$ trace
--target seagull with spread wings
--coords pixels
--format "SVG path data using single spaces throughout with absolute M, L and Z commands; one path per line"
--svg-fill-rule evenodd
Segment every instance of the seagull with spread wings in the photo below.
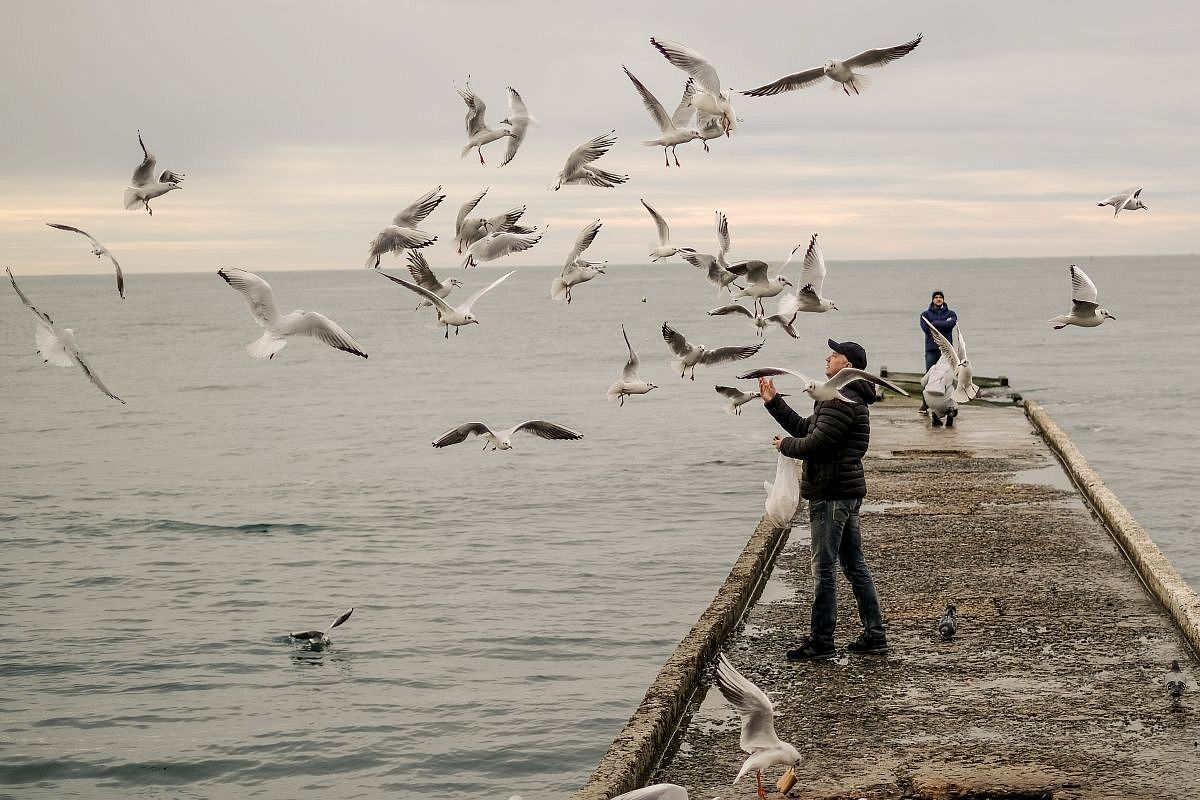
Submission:
M 456 221 L 456 239 L 457 251 L 460 255 L 473 244 L 491 232 L 509 232 L 521 234 L 531 233 L 536 229 L 517 224 L 526 209 L 524 204 L 492 217 L 468 217 L 490 189 L 487 187 L 460 207 Z
M 778 270 L 771 268 L 766 261 L 750 260 L 728 266 L 727 271 L 746 280 L 746 286 L 733 294 L 734 300 L 752 296 L 757 313 L 765 313 L 763 299 L 779 295 L 786 286 L 792 286 L 791 282 L 781 274 L 791 259 L 791 255 Z
M 531 248 L 541 240 L 544 232 L 535 230 L 527 233 L 517 233 L 510 231 L 494 231 L 487 234 L 476 242 L 468 249 L 466 258 L 462 266 L 466 268 L 476 266 L 480 263 L 495 260 L 513 253 L 527 250 Z
M 743 406 L 753 400 L 761 397 L 761 392 L 744 392 L 734 387 L 730 387 L 717 384 L 714 388 L 716 392 L 727 399 L 726 412 L 732 415 L 741 415 Z M 787 396 L 786 394 L 778 393 L 781 396 Z
M 691 103 L 699 115 L 707 115 L 716 119 L 718 125 L 726 136 L 730 135 L 737 121 L 735 113 L 727 92 L 722 88 L 719 76 L 714 66 L 700 53 L 674 41 L 652 37 L 649 42 L 672 64 L 693 78 L 697 85 Z
M 1114 209 L 1114 218 L 1123 210 L 1132 210 L 1149 209 L 1139 198 L 1144 187 L 1131 187 L 1111 196 L 1096 205 L 1102 207 L 1110 204 Z
M 512 450 L 512 436 L 521 431 L 545 439 L 562 440 L 577 440 L 583 438 L 583 434 L 553 422 L 537 419 L 523 422 L 508 429 L 496 430 L 481 422 L 468 422 L 451 429 L 432 442 L 432 447 L 439 448 L 460 443 L 472 436 L 479 436 L 485 439 L 483 450 L 486 451 L 490 445 L 492 450 Z
M 418 249 L 429 246 L 437 240 L 437 236 L 428 234 L 416 227 L 446 198 L 440 185 L 420 197 L 395 215 L 391 224 L 386 227 L 371 241 L 365 267 L 378 269 L 382 255 L 389 252 L 398 255 L 407 249 Z
M 467 106 L 465 121 L 468 142 L 462 149 L 460 157 L 464 157 L 472 148 L 477 150 L 481 165 L 486 163 L 482 151 L 482 146 L 501 138 L 514 136 L 514 131 L 507 128 L 492 129 L 485 124 L 486 105 L 474 92 L 470 85 L 469 75 L 465 88 L 454 87 Z M 514 156 L 517 149 L 510 146 L 510 151 Z M 510 155 L 504 163 L 511 159 Z
M 673 361 L 673 366 L 680 371 L 681 377 L 685 377 L 689 368 L 691 372 L 690 380 L 695 380 L 695 369 L 697 365 L 711 365 L 749 358 L 756 354 L 763 345 L 763 341 L 751 346 L 734 346 L 710 349 L 700 344 L 692 344 L 680 333 L 670 326 L 668 322 L 664 322 L 661 329 L 663 337 L 672 351 L 679 358 Z
M 506 88 L 508 96 L 508 115 L 500 124 L 509 126 L 510 130 L 508 145 L 505 157 L 499 166 L 504 167 L 514 159 L 527 133 L 528 128 L 531 124 L 536 125 L 540 124 L 539 120 L 530 115 L 524 101 L 516 90 L 510 86 Z
M 924 34 L 919 34 L 916 38 L 903 44 L 891 47 L 867 50 L 845 60 L 828 60 L 821 66 L 785 76 L 773 82 L 741 93 L 748 96 L 769 96 L 810 86 L 827 77 L 834 81 L 831 87 L 835 89 L 840 85 L 845 94 L 849 96 L 851 88 L 857 96 L 867 84 L 867 77 L 854 70 L 881 67 L 908 54 L 921 43 Z
M 39 322 L 35 330 L 35 339 L 38 354 L 46 364 L 62 367 L 77 366 L 100 391 L 110 398 L 125 404 L 125 401 L 110 391 L 95 373 L 79 351 L 76 343 L 73 329 L 57 327 L 50 316 L 33 305 L 17 284 L 10 268 L 6 268 L 12 287 L 22 302 L 34 315 Z
M 255 322 L 265 329 L 261 337 L 245 347 L 247 354 L 258 359 L 271 359 L 287 345 L 288 337 L 301 335 L 315 338 L 336 349 L 364 358 L 368 357 L 358 342 L 336 322 L 317 312 L 298 309 L 282 316 L 277 309 L 270 284 L 258 275 L 240 268 L 222 268 L 217 270 L 218 275 L 246 299 Z
M 419 251 L 409 251 L 408 255 L 409 265 L 409 271 L 416 284 L 432 292 L 442 299 L 447 298 L 454 288 L 461 288 L 464 284 L 457 279 L 452 278 L 445 282 L 439 280 L 430 267 L 423 253 Z M 414 310 L 432 306 L 431 302 L 423 299 Z
M 820 384 L 803 374 L 786 368 L 766 367 L 749 371 L 737 376 L 738 379 L 756 379 L 787 374 L 799 378 L 804 385 L 802 391 L 808 394 L 814 401 L 824 401 L 837 399 L 850 403 L 857 402 L 840 392 L 842 388 L 856 380 L 862 379 L 884 387 L 904 396 L 909 396 L 905 390 L 881 377 L 853 367 L 844 367 L 831 378 Z
M 951 370 L 954 380 L 952 395 L 955 403 L 966 403 L 978 396 L 979 388 L 973 381 L 973 369 L 967 356 L 966 347 L 961 324 L 956 325 L 953 334 L 954 340 L 953 344 L 922 315 L 921 321 L 930 332 L 942 355 Z
M 670 237 L 669 227 L 662 215 L 658 212 L 643 199 L 639 200 L 652 218 L 656 226 L 658 245 L 653 248 L 649 254 L 651 261 L 657 261 L 677 253 L 678 249 L 670 245 L 669 241 Z
M 646 394 L 658 386 L 654 384 L 643 380 L 638 373 L 640 361 L 629 340 L 623 325 L 621 327 L 628 351 L 628 359 L 623 369 L 621 378 L 610 386 L 606 396 L 608 400 L 619 399 L 619 405 L 623 407 L 625 396 Z
M 670 161 L 667 156 L 668 148 L 676 166 L 680 166 L 676 151 L 676 145 L 703 138 L 699 130 L 684 128 L 691 111 L 690 102 L 677 108 L 674 115 L 669 116 L 661 103 L 629 69 L 622 65 L 624 71 L 634 85 L 640 96 L 645 107 L 661 131 L 659 138 L 641 142 L 645 146 L 662 146 L 664 150 L 664 158 L 665 166 L 670 167 Z M 676 119 L 683 120 L 677 123 Z
M 449 338 L 449 327 L 454 326 L 457 336 L 462 326 L 480 323 L 471 308 L 482 296 L 514 274 L 515 270 L 507 273 L 474 294 L 464 303 L 458 306 L 452 306 L 432 291 L 422 286 L 388 274 L 381 271 L 380 274 L 392 281 L 399 284 L 425 298 L 436 308 L 438 315 L 437 323 L 445 326 L 445 338 Z
M 332 643 L 329 633 L 335 628 L 340 626 L 348 620 L 354 611 L 353 607 L 334 620 L 325 630 L 314 630 L 293 632 L 289 635 L 296 640 L 309 642 L 313 648 L 322 648 Z
M 1072 264 L 1069 268 L 1072 285 L 1072 307 L 1069 313 L 1057 316 L 1047 321 L 1057 330 L 1072 325 L 1083 327 L 1095 327 L 1100 325 L 1107 319 L 1117 320 L 1108 310 L 1098 305 L 1098 291 L 1096 286 L 1083 270 Z
M 795 746 L 779 739 L 773 724 L 774 714 L 773 704 L 761 689 L 737 670 L 723 653 L 718 656 L 714 677 L 717 687 L 725 699 L 739 714 L 742 720 L 740 748 L 750 755 L 743 763 L 733 782 L 734 786 L 746 775 L 753 771 L 756 777 L 758 798 L 767 800 L 762 781 L 762 772 L 773 766 L 784 766 L 794 770 L 802 758 Z
M 140 202 L 149 214 L 153 214 L 149 201 L 170 191 L 183 188 L 179 186 L 185 175 L 166 169 L 155 177 L 156 159 L 146 148 L 139 130 L 138 139 L 144 155 L 143 161 L 135 170 L 131 179 L 132 186 L 124 191 L 124 209 L 133 211 Z
M 628 175 L 619 175 L 590 165 L 608 152 L 616 144 L 615 130 L 608 133 L 600 135 L 577 147 L 568 157 L 563 168 L 558 175 L 554 189 L 558 190 L 564 185 L 574 185 L 583 184 L 605 188 L 610 188 L 628 181 Z
M 689 247 L 679 248 L 677 254 L 691 265 L 703 271 L 707 280 L 715 286 L 719 295 L 726 290 L 732 292 L 731 285 L 738 290 L 744 288 L 735 282 L 739 276 L 729 271 L 726 256 L 730 246 L 730 239 L 727 216 L 719 211 L 715 211 L 715 217 L 717 238 L 719 246 L 718 254 L 714 256 L 710 254 L 700 253 Z
M 603 224 L 599 219 L 586 225 L 579 235 L 569 255 L 559 276 L 553 279 L 551 285 L 551 298 L 555 300 L 565 298 L 569 305 L 572 300 L 572 287 L 581 283 L 589 281 L 605 272 L 602 262 L 591 262 L 582 258 L 582 253 L 590 247 Z
M 780 300 L 780 313 L 787 314 L 799 312 L 821 313 L 831 310 L 837 311 L 838 307 L 830 300 L 821 296 L 827 271 L 821 250 L 817 240 L 817 234 L 813 234 L 805 254 L 802 269 L 796 285 L 800 287 L 795 294 L 789 294 Z M 792 250 L 792 255 L 803 245 L 799 244 Z
M 789 316 L 781 312 L 768 316 L 754 312 L 736 303 L 732 303 L 712 309 L 706 313 L 710 316 L 741 315 L 748 319 L 760 338 L 765 338 L 767 328 L 772 325 L 776 325 L 792 338 L 799 338 L 793 326 L 797 316 L 797 312 L 791 312 Z
M 92 245 L 91 253 L 99 259 L 103 256 L 107 256 L 115 269 L 118 293 L 121 299 L 125 299 L 123 273 L 117 260 L 107 248 L 94 237 L 79 228 L 63 224 L 47 223 L 49 227 L 80 234 L 88 239 Z

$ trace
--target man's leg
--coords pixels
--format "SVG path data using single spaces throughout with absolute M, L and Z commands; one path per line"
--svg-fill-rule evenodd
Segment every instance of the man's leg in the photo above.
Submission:
M 926 364 L 925 369 L 926 373 L 940 358 L 940 350 L 925 350 L 925 360 Z M 922 402 L 918 412 L 925 413 L 928 411 L 928 405 L 922 395 Z
M 814 645 L 824 648 L 831 648 L 834 642 L 837 608 L 837 563 L 843 535 L 843 527 L 848 516 L 847 509 L 842 501 L 827 501 L 815 500 L 810 502 L 811 551 L 814 584 L 814 596 L 811 617 L 811 638 Z
M 863 552 L 860 523 L 861 498 L 848 501 L 841 501 L 849 504 L 846 521 L 842 529 L 839 551 L 839 558 L 843 572 L 852 586 L 859 612 L 860 620 L 865 632 L 871 636 L 880 640 L 885 640 L 885 630 L 876 589 Z

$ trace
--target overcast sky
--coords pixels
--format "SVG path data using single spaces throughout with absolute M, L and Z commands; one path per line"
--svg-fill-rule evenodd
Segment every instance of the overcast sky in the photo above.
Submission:
M 478 210 L 490 214 L 526 203 L 528 222 L 551 226 L 542 244 L 504 265 L 561 263 L 580 228 L 598 216 L 605 224 L 588 256 L 623 263 L 645 262 L 654 227 L 637 200 L 645 197 L 669 220 L 674 242 L 714 252 L 713 210 L 728 213 L 735 258 L 782 259 L 794 244 L 819 231 L 827 259 L 1194 253 L 1200 224 L 1200 93 L 1194 71 L 1199 12 L 1192 2 L 907 2 L 771 3 L 685 2 L 391 2 L 81 3 L 5 0 L 0 18 L 0 94 L 6 121 L 0 157 L 0 263 L 24 274 L 96 270 L 85 241 L 44 226 L 53 221 L 83 227 L 111 247 L 129 272 L 203 270 L 232 265 L 257 270 L 362 267 L 369 241 L 401 207 L 440 183 L 448 198 L 423 226 L 441 239 L 426 252 L 435 269 L 458 265 L 451 246 L 458 205 L 487 185 L 492 189 Z M 649 45 L 650 36 L 674 39 L 706 55 L 727 86 L 743 90 L 831 59 L 908 41 L 920 31 L 925 41 L 910 55 L 870 74 L 872 85 L 856 98 L 822 85 L 769 98 L 734 97 L 741 125 L 732 138 L 679 147 L 680 169 L 663 167 L 662 150 L 639 145 L 658 133 L 620 66 L 626 64 L 669 108 L 678 100 L 685 78 Z M 488 165 L 463 157 L 465 106 L 452 87 L 470 74 L 494 124 L 505 115 L 505 85 L 516 87 L 540 121 L 513 162 L 501 170 L 504 142 L 485 147 Z M 547 191 L 569 151 L 612 128 L 620 142 L 599 165 L 632 176 L 626 186 Z M 187 173 L 183 189 L 152 201 L 154 215 L 122 209 L 122 194 L 141 157 L 135 133 L 140 128 L 160 167 Z M 1113 214 L 1096 201 L 1130 185 L 1142 185 L 1149 212 Z

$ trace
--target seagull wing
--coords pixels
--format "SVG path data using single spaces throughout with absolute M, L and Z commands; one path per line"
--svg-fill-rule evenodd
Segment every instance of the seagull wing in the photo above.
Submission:
M 103 245 L 91 235 L 81 229 L 68 225 L 53 223 L 45 223 L 50 227 L 65 231 L 74 232 L 82 235 L 88 239 L 92 244 L 94 248 L 102 251 L 106 251 Z
M 370 244 L 368 257 L 366 263 L 367 268 L 378 267 L 380 256 L 386 253 L 409 249 L 419 249 L 433 244 L 437 239 L 437 235 L 431 235 L 418 229 L 389 225 L 378 233 Z
M 68 355 L 71 359 L 83 372 L 94 385 L 109 398 L 114 399 L 124 404 L 126 402 L 109 390 L 94 372 L 78 350 L 73 347 L 67 350 Z
M 261 327 L 268 328 L 279 319 L 279 313 L 276 307 L 271 288 L 265 280 L 255 274 L 240 268 L 223 268 L 218 270 L 219 276 L 235 289 L 242 293 L 249 305 L 252 317 Z
M 1072 282 L 1072 300 L 1075 302 L 1096 303 L 1098 299 L 1098 291 L 1094 283 L 1083 270 L 1074 265 L 1070 265 L 1069 270 Z
M 751 311 L 744 307 L 735 303 L 731 303 L 720 307 L 709 310 L 707 314 L 711 316 L 735 314 L 739 314 L 754 320 L 755 315 Z
M 519 94 L 511 87 L 507 87 L 509 107 L 508 123 L 512 134 L 508 139 L 507 151 L 503 160 L 499 166 L 504 166 L 513 160 L 526 135 L 531 118 L 525 105 Z
M 432 292 L 436 292 L 444 287 L 431 270 L 424 255 L 420 251 L 414 250 L 408 251 L 409 271 L 414 281 L 420 286 Z
M 563 171 L 564 175 L 571 175 L 587 164 L 603 156 L 616 142 L 615 130 L 594 138 L 576 148 L 569 156 Z
M 515 252 L 521 252 L 529 249 L 539 242 L 542 236 L 542 231 L 525 234 L 505 232 L 486 238 L 475 246 L 479 248 L 478 255 L 482 256 L 482 260 L 491 260 L 505 256 Z
M 486 127 L 484 121 L 484 114 L 486 110 L 486 105 L 473 91 L 468 84 L 465 89 L 456 89 L 468 108 L 465 120 L 466 130 L 469 138 L 473 137 Z
M 36 316 L 41 324 L 51 331 L 53 331 L 53 323 L 49 315 L 36 308 L 22 291 L 16 283 L 11 268 L 6 268 L 9 278 L 14 290 L 21 300 L 24 305 Z
M 365 358 L 369 357 L 357 341 L 339 325 L 331 319 L 317 312 L 311 311 L 304 311 L 288 332 L 297 335 L 311 336 L 336 349 Z
M 768 280 L 768 272 L 769 268 L 767 263 L 759 260 L 749 260 L 751 261 L 740 262 L 729 266 L 725 269 L 730 272 L 740 276 L 744 276 L 749 283 L 766 283 Z
M 657 233 L 660 245 L 665 247 L 669 242 L 669 226 L 663 217 L 651 206 L 642 198 L 641 202 L 651 216 L 655 223 L 657 229 Z
M 423 297 L 430 302 L 441 311 L 451 313 L 455 310 L 442 298 L 424 287 L 386 273 L 379 270 L 380 275 L 407 288 Z
M 662 326 L 662 334 L 664 339 L 675 354 L 681 357 L 685 356 L 694 348 L 683 335 L 670 326 L 666 321 Z
M 145 186 L 154 180 L 154 172 L 156 164 L 156 159 L 145 147 L 139 131 L 138 136 L 139 144 L 143 150 L 144 156 L 143 160 L 133 173 L 131 180 L 133 186 Z
M 792 338 L 799 338 L 798 334 L 792 325 L 798 315 L 798 311 L 792 311 L 787 314 L 779 313 L 766 317 L 766 320 L 777 325 Z
M 346 622 L 350 617 L 355 609 L 352 607 L 341 615 L 326 629 L 326 633 Z
M 324 632 L 314 630 L 312 631 L 293 632 L 289 634 L 292 638 L 299 640 L 309 640 L 322 637 L 324 636 Z
M 946 358 L 950 365 L 957 366 L 961 361 L 953 346 L 939 330 L 928 321 L 923 315 L 921 320 L 933 339 L 943 357 Z
M 470 422 L 458 426 L 449 430 L 432 442 L 432 447 L 439 448 L 460 443 L 464 441 L 471 436 L 493 434 L 492 430 L 485 424 L 481 422 Z
M 763 342 L 750 346 L 735 346 L 719 348 L 712 350 L 706 350 L 702 355 L 699 363 L 708 365 L 749 358 L 756 354 L 763 345 Z
M 487 193 L 490 188 L 486 187 L 481 192 L 461 206 L 459 210 L 456 222 L 456 236 L 460 234 L 467 216 L 478 204 Z
M 743 95 L 759 97 L 769 96 L 810 86 L 821 80 L 825 73 L 821 66 L 785 76 L 775 81 L 753 89 L 741 91 Z
M 883 66 L 906 55 L 916 48 L 922 42 L 923 34 L 919 34 L 916 38 L 903 44 L 891 47 L 867 50 L 843 61 L 844 65 L 850 69 L 863 68 L 874 68 Z
M 393 225 L 404 228 L 414 228 L 430 214 L 446 197 L 440 185 L 420 197 L 411 204 L 396 214 L 393 220 Z
M 601 221 L 598 219 L 589 224 L 581 231 L 567 259 L 566 264 L 570 265 L 588 249 L 596 237 L 602 225 Z
M 469 310 L 481 297 L 489 291 L 497 286 L 516 272 L 513 270 L 500 277 L 492 283 L 480 290 L 470 297 L 464 306 L 464 310 Z
M 722 653 L 718 659 L 715 675 L 715 682 L 722 695 L 738 712 L 742 718 L 740 746 L 748 754 L 760 749 L 778 746 L 780 742 L 774 728 L 772 703 L 763 691 L 739 672 Z
M 823 282 L 826 276 L 826 267 L 820 247 L 817 241 L 817 234 L 813 234 L 805 254 L 799 281 L 802 285 L 811 285 L 814 292 L 819 296 L 823 287 Z
M 673 65 L 682 70 L 696 80 L 703 89 L 715 95 L 720 95 L 722 91 L 721 83 L 717 72 L 713 66 L 706 58 L 696 51 L 676 42 L 652 37 L 649 42 Z
M 806 384 L 813 383 L 812 379 L 801 373 L 786 368 L 762 367 L 735 376 L 739 379 L 755 379 L 765 377 L 772 377 L 782 375 L 790 375 L 796 377 Z
M 648 786 L 616 796 L 611 800 L 688 800 L 688 791 L 683 787 L 675 784 L 663 783 Z
M 965 342 L 965 338 L 962 332 L 962 324 L 957 324 L 952 333 L 954 349 L 959 363 L 967 361 L 967 354 Z
M 661 103 L 627 67 L 621 66 L 625 73 L 633 83 L 640 96 L 645 107 L 662 132 L 666 132 L 675 128 L 674 124 Z
M 678 250 L 677 254 L 687 262 L 693 266 L 707 271 L 711 266 L 716 265 L 716 258 L 710 254 L 698 253 L 688 248 Z
M 510 434 L 523 431 L 545 439 L 566 440 L 577 440 L 583 438 L 583 434 L 561 425 L 545 420 L 535 419 L 523 422 L 513 427 Z
M 629 381 L 637 379 L 638 368 L 640 364 L 639 358 L 633 349 L 623 325 L 622 326 L 622 332 L 627 345 L 629 357 L 627 362 L 623 370 L 623 379 Z
M 730 237 L 727 216 L 718 210 L 715 215 L 716 232 L 721 254 L 726 254 L 730 248 Z
M 835 390 L 839 390 L 855 380 L 863 379 L 875 384 L 882 386 L 904 396 L 908 396 L 908 392 L 887 380 L 871 373 L 853 367 L 845 367 L 826 382 L 827 386 Z
M 674 127 L 678 129 L 688 124 L 693 114 L 696 113 L 692 103 L 692 99 L 695 93 L 695 86 L 694 79 L 689 77 L 685 84 L 682 96 L 677 107 L 671 116 L 671 121 Z
M 720 394 L 730 399 L 739 399 L 743 394 L 742 390 L 732 387 L 718 385 L 713 388 Z
M 514 227 L 527 208 L 523 205 L 511 209 L 488 219 L 487 222 L 487 232 L 513 232 Z

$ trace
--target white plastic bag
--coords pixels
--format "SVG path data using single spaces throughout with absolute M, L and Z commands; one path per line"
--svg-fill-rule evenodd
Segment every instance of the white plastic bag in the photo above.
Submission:
M 774 525 L 781 528 L 790 526 L 800 500 L 800 489 L 796 470 L 797 460 L 779 454 L 775 482 L 764 481 L 764 486 L 767 492 L 765 506 L 767 519 Z

